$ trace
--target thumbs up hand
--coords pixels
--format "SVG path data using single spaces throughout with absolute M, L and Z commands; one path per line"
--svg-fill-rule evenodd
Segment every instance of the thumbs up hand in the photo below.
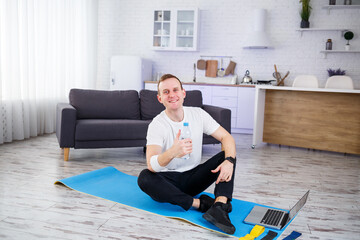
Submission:
M 189 138 L 180 140 L 181 132 L 180 128 L 174 140 L 173 146 L 171 147 L 174 153 L 174 158 L 179 158 L 191 153 L 192 151 L 192 140 Z

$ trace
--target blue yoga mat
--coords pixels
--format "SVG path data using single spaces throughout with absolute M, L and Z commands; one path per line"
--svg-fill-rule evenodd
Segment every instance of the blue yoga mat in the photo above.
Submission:
M 167 203 L 160 203 L 153 200 L 140 189 L 137 184 L 137 177 L 125 174 L 112 167 L 108 167 L 93 171 L 56 181 L 54 184 L 61 183 L 70 188 L 75 190 L 119 203 L 166 217 L 181 219 L 187 221 L 204 228 L 228 235 L 215 226 L 206 221 L 202 216 L 202 213 L 196 210 L 192 209 L 188 211 L 183 210 L 181 207 Z M 260 204 L 234 199 L 232 202 L 233 210 L 229 215 L 233 224 L 236 228 L 236 232 L 229 236 L 241 237 L 249 233 L 254 225 L 246 224 L 243 221 L 254 206 Z M 270 229 L 266 228 L 265 232 L 256 239 L 260 239 L 267 234 Z M 286 226 L 281 230 L 270 230 L 277 232 L 279 237 L 287 226 Z M 214 196 L 208 193 L 204 193 L 212 197 Z

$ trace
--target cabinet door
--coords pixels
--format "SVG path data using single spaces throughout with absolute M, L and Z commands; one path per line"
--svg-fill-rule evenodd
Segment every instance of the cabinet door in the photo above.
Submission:
M 210 86 L 195 85 L 191 85 L 191 90 L 200 90 L 202 93 L 203 104 L 210 105 L 211 105 L 212 99 L 212 87 Z
M 172 15 L 170 10 L 157 10 L 155 11 L 154 12 L 154 19 L 153 40 L 153 46 L 154 48 L 163 49 L 170 49 L 171 45 L 170 44 L 171 37 L 170 39 L 171 33 L 171 21 Z
M 238 98 L 237 115 L 237 119 L 236 128 L 238 128 L 253 129 L 254 115 L 255 92 L 255 88 L 243 88 L 239 87 L 238 90 Z
M 188 50 L 186 51 L 193 50 L 197 50 L 197 45 L 198 21 L 197 23 L 198 15 L 198 11 L 196 10 L 177 10 L 176 14 L 177 18 L 176 27 L 176 33 L 175 48 L 178 50 Z
M 236 123 L 237 119 L 236 120 L 237 114 L 237 97 L 231 97 L 223 96 L 225 97 L 216 96 L 214 97 L 213 95 L 212 100 L 212 105 L 228 109 L 232 110 L 231 111 L 231 127 L 234 128 L 236 127 Z
M 149 90 L 153 90 L 157 91 L 157 85 L 154 81 L 154 83 L 145 83 L 145 89 Z
M 191 85 L 187 85 L 183 84 L 183 89 L 186 91 L 192 90 L 191 87 Z
M 213 89 L 213 96 L 230 97 L 237 97 L 237 88 L 239 87 L 228 87 L 218 86 L 214 86 Z
M 231 87 L 217 86 L 213 86 L 212 93 L 212 105 L 221 107 L 226 108 L 231 110 L 231 128 L 235 128 L 236 126 L 237 118 L 236 120 L 237 114 L 237 107 L 238 103 L 237 96 L 237 88 L 239 87 Z
M 236 110 L 238 104 L 237 103 L 238 99 L 236 97 L 220 96 L 213 96 L 212 99 L 212 105 L 227 108 L 232 108 Z

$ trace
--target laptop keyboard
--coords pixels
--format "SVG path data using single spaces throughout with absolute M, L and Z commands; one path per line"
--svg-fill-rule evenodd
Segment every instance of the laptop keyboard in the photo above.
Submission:
M 278 225 L 284 213 L 283 211 L 274 210 L 270 209 L 269 208 L 261 221 L 261 223 L 269 225 L 276 226 Z

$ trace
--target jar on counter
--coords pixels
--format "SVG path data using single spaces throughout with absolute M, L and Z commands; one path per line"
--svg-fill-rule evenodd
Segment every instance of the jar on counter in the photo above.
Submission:
M 326 43 L 326 50 L 332 50 L 332 40 L 330 39 L 328 39 Z

